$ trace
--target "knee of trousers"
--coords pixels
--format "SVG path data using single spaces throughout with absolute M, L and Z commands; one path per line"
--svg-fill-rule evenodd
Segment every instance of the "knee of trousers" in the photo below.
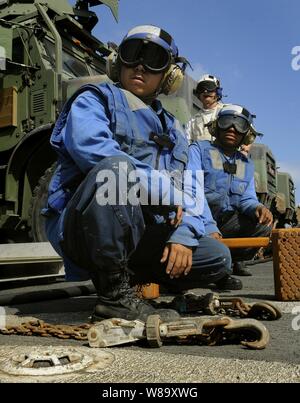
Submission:
M 219 241 L 218 249 L 217 247 L 216 253 L 218 257 L 220 265 L 221 266 L 222 266 L 224 272 L 228 273 L 226 274 L 231 274 L 232 272 L 232 259 L 230 249 L 225 245 L 220 242 Z
M 199 249 L 195 250 L 193 256 L 193 265 L 198 266 L 201 270 L 205 265 L 205 267 L 214 271 L 218 271 L 229 274 L 232 274 L 231 261 L 232 263 L 230 249 L 225 245 L 217 240 L 209 237 L 204 237 L 200 242 Z
M 88 175 L 87 183 L 96 185 L 99 190 L 98 195 L 102 196 L 106 201 L 106 192 L 108 191 L 113 200 L 119 200 L 119 197 L 124 200 L 124 196 L 129 193 L 130 188 L 136 183 L 130 176 L 136 169 L 129 157 L 125 156 L 115 156 L 111 157 L 107 157 L 97 164 Z

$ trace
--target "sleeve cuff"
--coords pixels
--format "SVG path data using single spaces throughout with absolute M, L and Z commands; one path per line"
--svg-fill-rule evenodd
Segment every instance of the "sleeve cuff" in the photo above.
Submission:
M 217 226 L 213 224 L 209 224 L 205 226 L 205 229 L 206 235 L 209 235 L 213 233 L 217 233 L 216 232 L 221 234 Z
M 243 212 L 244 214 L 254 218 L 255 217 L 255 213 L 258 206 L 263 206 L 263 204 L 258 202 L 256 204 L 252 205 L 251 206 L 251 207 L 246 208 Z
M 198 246 L 199 242 L 199 240 L 195 238 L 195 234 L 193 232 L 189 227 L 185 225 L 181 225 L 180 227 L 176 229 L 170 237 L 167 243 L 175 243 L 191 247 Z

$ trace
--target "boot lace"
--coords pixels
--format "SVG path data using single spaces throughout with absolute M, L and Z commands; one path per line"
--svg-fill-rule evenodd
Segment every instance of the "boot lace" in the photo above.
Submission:
M 137 305 L 146 305 L 153 308 L 151 304 L 148 302 L 138 297 L 139 289 L 138 287 L 142 287 L 143 286 L 134 287 L 130 287 L 130 277 L 129 272 L 125 270 L 120 283 L 119 290 L 122 296 L 123 295 L 131 302 Z

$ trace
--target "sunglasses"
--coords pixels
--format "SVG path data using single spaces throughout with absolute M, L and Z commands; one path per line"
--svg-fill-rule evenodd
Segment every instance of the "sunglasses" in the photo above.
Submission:
M 135 67 L 140 64 L 144 66 L 148 70 L 153 73 L 159 73 L 167 69 L 171 62 L 171 57 L 168 51 L 159 45 L 152 42 L 146 42 L 140 39 L 132 39 L 127 41 L 126 41 L 120 46 L 119 51 L 119 58 L 122 64 L 128 67 Z
M 217 121 L 217 123 L 218 127 L 222 130 L 226 130 L 233 126 L 236 130 L 239 133 L 244 135 L 249 131 L 250 127 L 250 123 L 245 119 L 241 117 L 237 116 L 227 115 L 229 116 L 223 115 L 225 116 L 220 116 Z

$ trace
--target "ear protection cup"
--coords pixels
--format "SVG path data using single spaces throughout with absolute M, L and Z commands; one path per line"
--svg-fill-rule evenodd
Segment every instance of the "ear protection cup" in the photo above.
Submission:
M 245 136 L 243 142 L 244 145 L 248 145 L 253 144 L 256 138 L 256 136 L 253 132 L 252 130 L 249 130 L 247 134 Z
M 114 82 L 120 81 L 119 80 L 119 70 L 118 53 L 114 51 L 113 50 L 107 58 L 106 63 L 106 73 L 109 78 Z
M 184 74 L 182 70 L 179 66 L 175 64 L 171 64 L 167 71 L 166 72 L 164 77 L 162 81 L 162 84 L 161 93 L 168 95 L 172 94 L 178 90 L 183 82 Z
M 224 89 L 222 88 L 217 88 L 216 93 L 219 101 L 220 100 L 221 100 L 223 96 L 222 90 Z
M 208 129 L 209 133 L 214 137 L 216 137 L 217 127 L 217 120 L 212 120 L 214 121 L 211 121 L 205 125 Z

